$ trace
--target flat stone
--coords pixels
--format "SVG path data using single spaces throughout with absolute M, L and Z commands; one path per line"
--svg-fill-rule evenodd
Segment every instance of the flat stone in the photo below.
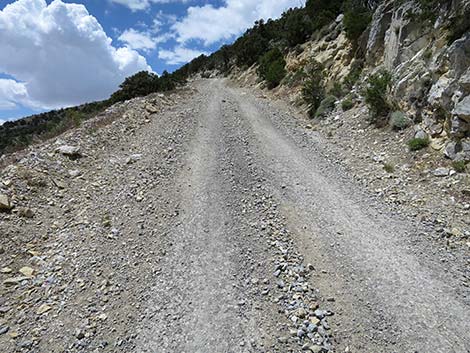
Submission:
M 449 169 L 442 167 L 436 169 L 431 173 L 435 176 L 438 177 L 445 177 L 449 175 L 450 171 Z
M 142 158 L 142 154 L 133 154 L 129 156 L 126 160 L 126 164 L 130 164 L 134 163 L 138 161 Z
M 77 157 L 81 156 L 80 149 L 80 147 L 76 146 L 65 145 L 57 148 L 56 151 L 57 152 L 69 157 Z
M 27 218 L 33 218 L 34 216 L 34 212 L 33 210 L 29 208 L 23 207 L 18 210 L 18 214 L 22 217 Z
M 22 274 L 27 277 L 33 277 L 34 273 L 34 269 L 30 267 L 24 266 L 26 267 L 23 267 L 18 271 Z
M 311 324 L 315 326 L 318 326 L 319 325 L 321 321 L 316 317 L 314 317 L 310 319 Z
M 81 175 L 81 171 L 79 170 L 69 170 L 68 173 L 70 177 L 77 177 Z
M 24 276 L 20 277 L 16 277 L 7 279 L 3 281 L 3 284 L 7 286 L 10 286 L 17 285 L 23 281 L 28 280 L 31 278 L 29 277 Z
M 148 112 L 154 114 L 152 113 L 156 113 L 158 112 L 158 108 L 155 106 L 151 104 L 147 104 L 145 107 L 145 108 Z
M 51 306 L 50 306 L 46 304 L 43 304 L 37 309 L 36 314 L 41 315 L 47 312 L 51 309 Z
M 321 352 L 323 348 L 321 346 L 315 345 L 310 345 L 305 349 L 303 350 L 305 350 L 316 353 L 320 353 Z
M 0 195 L 0 210 L 10 210 L 12 207 L 10 199 L 7 195 L 1 194 Z

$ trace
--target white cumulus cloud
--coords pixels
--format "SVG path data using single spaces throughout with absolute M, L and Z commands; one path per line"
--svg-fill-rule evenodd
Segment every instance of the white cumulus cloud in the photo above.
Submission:
M 225 0 L 224 6 L 216 7 L 212 5 L 196 6 L 188 8 L 187 15 L 182 19 L 176 22 L 172 28 L 176 33 L 177 39 L 180 43 L 185 43 L 191 40 L 201 40 L 206 45 L 210 45 L 218 42 L 222 40 L 227 40 L 242 33 L 248 28 L 252 26 L 256 20 L 262 19 L 277 18 L 286 10 L 292 7 L 299 7 L 305 5 L 305 0 Z
M 17 0 L 0 11 L 0 72 L 6 73 L 21 83 L 3 82 L 5 88 L 0 91 L 0 100 L 4 105 L 20 103 L 45 108 L 53 108 L 78 104 L 84 102 L 107 98 L 127 76 L 141 70 L 151 70 L 144 57 L 130 47 L 115 48 L 97 20 L 89 14 L 84 5 L 64 3 L 60 0 L 54 0 L 48 5 L 45 0 Z M 12 89 L 16 90 L 17 94 L 11 94 Z
M 135 49 L 148 50 L 155 49 L 157 43 L 153 39 L 149 33 L 144 32 L 140 32 L 134 29 L 128 29 L 123 32 L 118 39 L 122 42 L 126 43 L 129 48 Z
M 189 1 L 190 0 L 110 0 L 110 1 L 127 7 L 133 11 L 137 11 L 146 10 L 150 7 L 152 3 L 161 3 L 180 2 L 185 3 Z
M 173 36 L 169 33 L 159 35 L 155 35 L 153 31 L 139 31 L 132 28 L 126 30 L 120 35 L 118 39 L 122 42 L 126 44 L 126 46 L 132 49 L 139 50 L 148 51 L 156 49 L 157 44 L 164 42 L 168 40 Z
M 159 50 L 158 57 L 163 60 L 168 64 L 173 65 L 177 65 L 188 62 L 197 57 L 203 54 L 208 56 L 208 53 L 203 51 L 186 48 L 181 46 L 177 46 L 172 50 Z
M 15 109 L 19 103 L 24 104 L 28 104 L 27 90 L 24 84 L 15 81 L 11 79 L 0 79 L 0 109 L 3 110 Z

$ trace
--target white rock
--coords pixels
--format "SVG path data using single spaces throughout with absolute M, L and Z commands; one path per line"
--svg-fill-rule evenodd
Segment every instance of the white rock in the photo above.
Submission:
M 69 176 L 73 177 L 77 177 L 81 175 L 81 171 L 79 170 L 69 170 L 68 175 L 69 173 Z
M 57 148 L 56 151 L 57 152 L 67 156 L 79 156 L 80 154 L 80 147 L 76 146 L 64 145 Z
M 468 122 L 470 122 L 470 95 L 465 97 L 464 97 L 455 107 L 452 113 L 456 115 L 460 118 Z
M 435 176 L 438 177 L 445 177 L 449 175 L 450 171 L 449 169 L 442 167 L 436 169 L 431 173 Z
M 129 156 L 126 160 L 126 164 L 130 164 L 134 163 L 138 161 L 142 158 L 142 154 L 133 154 Z

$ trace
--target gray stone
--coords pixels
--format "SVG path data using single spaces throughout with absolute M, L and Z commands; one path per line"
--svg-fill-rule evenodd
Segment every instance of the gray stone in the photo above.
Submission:
M 449 94 L 449 88 L 452 83 L 452 79 L 446 76 L 442 76 L 433 84 L 429 91 L 427 100 L 431 105 L 435 106 L 439 106 L 446 105 L 450 99 Z
M 26 340 L 18 343 L 19 347 L 24 348 L 31 348 L 33 344 L 33 342 L 29 340 Z
M 57 153 L 60 153 L 66 156 L 71 157 L 77 157 L 81 156 L 80 149 L 80 147 L 76 146 L 65 145 L 58 147 L 56 150 Z
M 9 330 L 9 326 L 0 326 L 0 335 L 7 333 Z
M 308 348 L 310 351 L 311 352 L 315 353 L 319 353 L 321 352 L 323 348 L 321 346 L 315 345 L 313 345 Z
M 130 164 L 134 163 L 138 161 L 142 158 L 142 154 L 133 154 L 129 156 L 126 160 L 126 164 Z
M 470 123 L 467 122 L 461 119 L 457 116 L 453 116 L 451 120 L 451 128 L 450 133 L 452 137 L 461 137 L 465 136 L 468 131 L 470 131 Z
M 449 169 L 442 167 L 436 169 L 431 173 L 435 176 L 438 177 L 445 177 L 449 175 L 450 171 Z
M 79 176 L 81 175 L 81 171 L 79 170 L 69 170 L 68 174 L 69 174 L 70 177 L 74 177 L 74 178 Z
M 19 277 L 9 278 L 3 281 L 3 284 L 6 286 L 11 286 L 20 284 L 22 282 L 30 279 L 30 277 L 23 276 Z
M 462 152 L 466 153 L 470 153 L 470 138 L 468 138 L 460 141 Z
M 147 104 L 145 107 L 145 108 L 149 113 L 153 114 L 158 112 L 158 108 L 152 104 Z
M 84 332 L 82 331 L 84 330 L 78 329 L 75 332 L 75 337 L 80 340 L 81 338 L 82 340 L 85 336 Z
M 415 138 L 423 139 L 427 139 L 428 138 L 428 134 L 423 130 L 418 130 L 415 134 Z
M 324 310 L 318 309 L 316 310 L 315 310 L 314 314 L 317 318 L 321 319 L 324 318 L 327 314 L 328 313 Z
M 470 122 L 470 95 L 465 97 L 461 100 L 461 101 L 457 103 L 452 113 L 457 116 L 461 119 L 467 122 Z
M 470 68 L 460 77 L 459 82 L 459 83 L 462 88 L 466 93 L 470 93 Z
M 460 151 L 462 149 L 458 148 L 460 147 L 458 143 L 454 141 L 449 141 L 445 147 L 444 152 L 445 156 L 453 160 L 455 160 L 457 155 Z
M 317 330 L 317 326 L 311 323 L 307 326 L 307 331 L 310 332 L 315 332 Z
M 22 217 L 27 218 L 33 218 L 35 213 L 34 212 L 32 209 L 25 207 L 23 207 L 18 210 L 18 214 Z

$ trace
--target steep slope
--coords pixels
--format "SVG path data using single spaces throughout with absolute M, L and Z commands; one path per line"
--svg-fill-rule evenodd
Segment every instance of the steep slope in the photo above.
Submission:
M 468 319 L 468 266 L 463 249 L 448 252 L 420 233 L 434 231 L 430 226 L 398 214 L 357 184 L 329 153 L 335 147 L 317 133 L 304 128 L 304 122 L 294 119 L 290 107 L 271 103 L 255 92 L 231 87 L 227 81 L 217 79 L 194 82 L 187 90 L 165 97 L 139 98 L 113 107 L 83 127 L 15 156 L 18 160 L 1 171 L 1 193 L 11 200 L 13 211 L 0 213 L 1 253 L 0 351 L 10 352 L 71 352 L 92 351 L 115 352 L 255 352 L 342 351 L 381 352 L 402 351 L 467 352 L 470 346 Z
M 468 244 L 470 233 L 470 219 L 467 214 L 470 208 L 469 141 L 467 117 L 458 112 L 470 92 L 465 82 L 470 67 L 467 61 L 470 35 L 465 31 L 449 39 L 450 33 L 457 30 L 461 16 L 468 11 L 469 5 L 467 1 L 444 2 L 438 6 L 434 18 L 422 19 L 418 1 L 399 2 L 386 1 L 380 3 L 374 12 L 368 29 L 360 37 L 356 46 L 348 39 L 343 14 L 323 30 L 315 33 L 309 41 L 286 54 L 286 77 L 276 89 L 268 90 L 265 83 L 258 78 L 258 68 L 254 66 L 247 70 L 234 69 L 230 77 L 241 84 L 262 88 L 267 96 L 285 100 L 305 111 L 309 109 L 304 96 L 312 94 L 312 90 L 304 91 L 307 84 L 323 81 L 323 85 L 313 86 L 322 89 L 323 100 L 309 123 L 304 123 L 306 128 L 320 131 L 336 146 L 331 155 L 341 156 L 341 161 L 364 185 L 399 209 L 433 225 L 450 247 Z M 391 75 L 390 85 L 380 95 L 388 106 L 386 115 L 372 118 L 365 91 L 370 87 L 370 78 L 386 69 Z M 410 142 L 423 142 L 422 149 L 417 151 L 411 150 Z M 321 67 L 322 74 L 313 71 L 313 67 Z M 456 28 L 449 27 L 449 21 L 456 21 Z

